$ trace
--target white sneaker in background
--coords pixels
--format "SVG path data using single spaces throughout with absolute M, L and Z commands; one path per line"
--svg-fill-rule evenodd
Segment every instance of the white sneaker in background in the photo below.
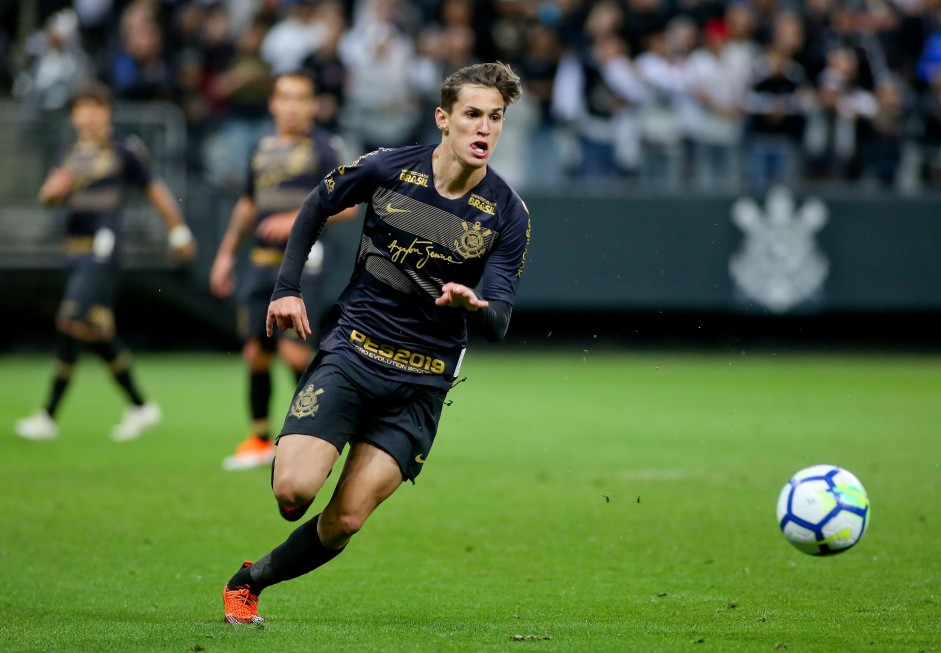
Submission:
M 112 440 L 120 442 L 136 439 L 148 428 L 153 427 L 161 421 L 162 413 L 158 405 L 153 402 L 148 402 L 140 406 L 131 406 L 126 409 L 122 422 L 114 427 L 111 434 Z
M 32 415 L 26 418 L 19 420 L 15 423 L 14 430 L 19 437 L 30 440 L 38 441 L 55 439 L 58 435 L 58 426 L 45 409 L 39 409 Z

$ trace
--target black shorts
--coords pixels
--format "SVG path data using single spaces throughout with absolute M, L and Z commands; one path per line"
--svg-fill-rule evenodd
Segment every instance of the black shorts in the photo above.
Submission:
M 258 339 L 265 350 L 275 352 L 277 339 L 283 337 L 299 340 L 293 331 L 284 332 L 276 328 L 273 337 L 269 338 L 266 332 L 267 312 L 280 268 L 250 264 L 245 282 L 240 293 L 238 315 L 239 331 L 244 341 Z M 307 308 L 309 322 L 314 333 L 308 337 L 307 343 L 316 343 L 318 339 L 317 332 L 318 322 L 315 318 L 312 301 L 317 293 L 322 292 L 321 275 L 304 272 L 301 280 L 303 297 Z
M 346 443 L 361 441 L 369 442 L 390 454 L 399 465 L 403 478 L 413 482 L 420 472 L 433 444 L 447 391 L 384 379 L 361 368 L 340 355 L 321 352 L 306 370 L 299 384 L 279 437 L 290 434 L 302 434 L 317 437 L 334 445 L 341 454 Z
M 100 261 L 89 255 L 81 255 L 70 258 L 67 268 L 67 278 L 65 292 L 58 310 L 59 317 L 81 321 L 96 329 L 106 332 L 114 331 L 113 307 L 119 278 L 119 268 L 113 258 L 107 261 Z

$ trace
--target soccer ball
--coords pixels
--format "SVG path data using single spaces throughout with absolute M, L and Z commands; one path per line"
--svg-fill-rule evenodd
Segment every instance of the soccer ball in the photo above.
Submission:
M 860 481 L 850 471 L 831 465 L 816 465 L 802 470 L 793 475 L 781 490 L 777 505 L 777 515 L 779 526 L 786 539 L 799 550 L 810 555 L 822 556 L 840 553 L 854 546 L 865 533 L 870 518 L 870 502 Z

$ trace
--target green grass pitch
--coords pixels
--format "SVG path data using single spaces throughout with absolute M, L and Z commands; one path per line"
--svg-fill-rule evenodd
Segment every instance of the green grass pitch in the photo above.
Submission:
M 638 353 L 609 351 L 528 353 L 478 347 L 464 364 L 467 381 L 452 391 L 435 447 L 416 486 L 403 486 L 334 562 L 312 574 L 265 591 L 260 606 L 267 628 L 235 627 L 222 623 L 220 588 L 243 560 L 256 558 L 286 538 L 292 527 L 278 518 L 266 470 L 225 473 L 219 463 L 246 431 L 245 378 L 238 355 L 147 355 L 138 359 L 141 384 L 164 407 L 165 421 L 138 441 L 115 445 L 107 436 L 123 405 L 98 361 L 84 358 L 61 411 L 61 438 L 51 443 L 22 442 L 11 434 L 12 421 L 31 412 L 46 392 L 51 359 L 13 356 L 0 358 L 0 651 L 808 651 L 938 651 L 941 646 L 941 363 L 938 357 Z M 833 558 L 809 558 L 786 544 L 775 523 L 775 498 L 790 474 L 816 462 L 843 465 L 861 478 L 873 503 L 871 527 L 857 548 Z M 275 414 L 285 411 L 291 391 L 286 373 L 278 371 Z

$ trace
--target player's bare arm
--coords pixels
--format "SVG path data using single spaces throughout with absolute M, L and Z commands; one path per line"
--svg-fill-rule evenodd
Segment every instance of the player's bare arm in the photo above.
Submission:
M 164 222 L 168 230 L 168 242 L 171 253 L 176 260 L 183 262 L 192 260 L 196 253 L 196 243 L 184 219 L 170 190 L 162 180 L 155 179 L 148 184 L 146 191 L 148 198 Z
M 257 212 L 257 208 L 253 199 L 246 195 L 242 195 L 233 209 L 229 225 L 220 244 L 210 272 L 210 289 L 213 294 L 222 298 L 230 296 L 235 289 L 236 279 L 233 272 L 236 252 L 241 243 L 246 239 L 251 232 Z

